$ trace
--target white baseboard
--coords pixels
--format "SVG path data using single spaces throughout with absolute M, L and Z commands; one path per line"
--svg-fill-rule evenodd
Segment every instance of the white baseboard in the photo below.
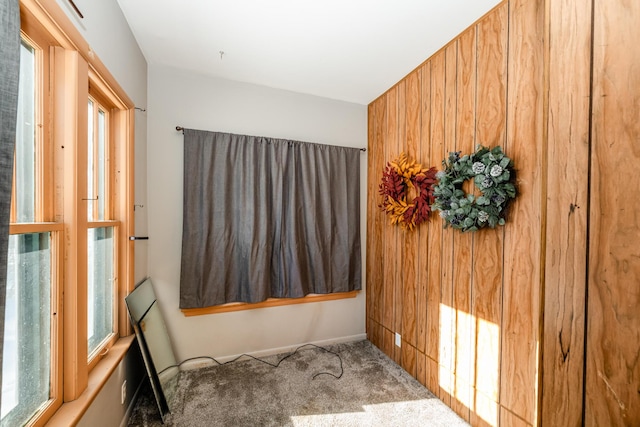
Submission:
M 246 353 L 251 356 L 259 358 L 272 355 L 292 352 L 303 345 L 311 344 L 322 347 L 337 344 L 364 340 L 367 338 L 366 333 L 360 334 L 323 340 L 298 344 Z M 184 362 L 180 367 L 181 370 L 188 370 L 201 368 L 203 367 L 216 365 L 216 363 L 205 358 Z M 232 355 L 228 356 L 224 356 L 216 357 L 216 360 L 221 363 L 231 361 L 239 357 L 241 355 Z

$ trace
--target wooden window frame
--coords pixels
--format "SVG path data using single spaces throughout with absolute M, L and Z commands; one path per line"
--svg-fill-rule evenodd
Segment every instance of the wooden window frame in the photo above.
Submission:
M 53 142 L 50 137 L 51 121 L 50 74 L 51 60 L 49 46 L 55 42 L 46 29 L 34 20 L 30 11 L 21 9 L 21 38 L 34 49 L 35 61 L 34 89 L 35 93 L 34 105 L 35 119 L 34 134 L 35 138 L 34 215 L 34 222 L 17 222 L 17 203 L 11 203 L 9 234 L 14 235 L 37 233 L 49 233 L 51 257 L 50 262 L 50 293 L 50 309 L 52 314 L 50 320 L 50 373 L 49 400 L 45 402 L 35 417 L 30 421 L 30 425 L 44 425 L 44 420 L 49 418 L 61 407 L 63 400 L 63 384 L 61 375 L 63 360 L 60 350 L 62 346 L 62 268 L 64 233 L 64 224 L 55 221 L 56 214 L 53 203 L 53 194 L 55 183 L 53 179 L 54 162 L 51 155 Z M 12 200 L 16 201 L 16 169 L 14 168 L 14 184 L 12 190 Z
M 41 83 L 37 90 L 39 111 L 37 132 L 36 177 L 36 223 L 15 223 L 16 216 L 13 207 L 9 234 L 49 232 L 51 236 L 52 318 L 51 354 L 52 362 L 51 398 L 29 422 L 29 426 L 76 424 L 124 356 L 132 341 L 131 330 L 124 300 L 134 285 L 134 246 L 127 236 L 134 235 L 133 207 L 134 123 L 134 104 L 89 46 L 55 0 L 20 0 L 21 27 L 24 38 L 38 47 L 37 52 L 44 58 L 38 79 Z M 89 360 L 87 352 L 87 274 L 86 257 L 88 228 L 113 226 L 117 252 L 114 256 L 116 272 L 114 309 L 115 331 Z M 108 156 L 109 182 L 105 184 L 105 193 L 115 196 L 105 201 L 105 221 L 88 221 L 86 205 L 82 188 L 86 188 L 87 102 L 90 94 L 99 100 L 109 117 L 107 134 L 111 142 Z
M 114 192 L 115 188 L 115 172 L 118 165 L 115 156 L 115 146 L 122 142 L 117 140 L 112 132 L 118 128 L 118 124 L 112 124 L 111 113 L 120 110 L 117 99 L 108 95 L 112 91 L 109 87 L 103 84 L 92 82 L 99 79 L 97 73 L 88 72 L 88 92 L 87 103 L 89 99 L 93 104 L 93 123 L 95 131 L 98 121 L 99 111 L 104 111 L 106 120 L 105 139 L 106 148 L 105 159 L 105 186 L 104 193 L 106 197 L 103 214 L 104 219 L 99 220 L 99 200 L 86 197 L 86 203 L 93 203 L 94 218 L 87 218 L 85 234 L 91 228 L 100 228 L 113 227 L 115 232 L 114 237 L 114 246 L 115 250 L 114 259 L 114 292 L 113 333 L 109 334 L 93 352 L 87 355 L 88 367 L 89 371 L 93 370 L 97 363 L 108 353 L 119 337 L 119 313 L 121 309 L 117 304 L 120 294 L 118 287 L 120 271 L 118 267 L 120 263 L 121 243 L 119 233 L 122 221 L 114 219 L 113 203 L 117 196 Z M 98 165 L 98 136 L 97 131 L 93 136 L 92 141 L 88 141 L 87 134 L 87 144 L 93 144 L 93 157 L 94 165 Z M 94 170 L 92 195 L 98 196 L 98 172 Z M 80 167 L 85 172 L 85 177 L 88 169 L 88 157 L 86 155 Z M 86 205 L 83 211 L 87 212 Z
M 299 304 L 331 301 L 343 299 L 354 298 L 362 291 L 359 290 L 345 292 L 326 294 L 312 294 L 299 298 L 270 298 L 265 301 L 257 303 L 241 303 L 243 302 L 230 303 L 214 306 L 199 308 L 181 309 L 183 315 L 187 317 L 211 314 L 227 313 L 231 312 L 273 307 Z

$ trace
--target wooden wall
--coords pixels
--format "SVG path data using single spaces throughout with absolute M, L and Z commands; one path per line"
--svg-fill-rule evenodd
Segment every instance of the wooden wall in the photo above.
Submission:
M 537 355 L 540 330 L 540 291 L 543 197 L 542 190 L 543 48 L 544 10 L 537 2 L 517 0 L 510 4 L 504 3 L 440 51 L 369 106 L 369 120 L 368 293 L 368 329 L 371 340 L 466 419 L 477 425 L 497 425 L 501 417 L 522 425 L 533 424 L 536 418 Z M 517 166 L 519 197 L 509 213 L 509 226 L 473 234 L 444 229 L 436 213 L 430 223 L 410 232 L 389 225 L 378 207 L 377 187 L 383 165 L 404 150 L 424 165 L 441 167 L 441 161 L 452 151 L 472 152 L 478 143 L 488 146 L 501 145 Z M 394 333 L 402 336 L 401 348 L 394 345 Z
M 640 37 L 640 3 L 630 1 L 506 0 L 369 105 L 369 152 L 367 264 L 367 326 L 368 338 L 474 426 L 578 425 L 640 425 L 640 243 L 640 187 L 634 175 L 640 168 L 640 54 L 635 44 Z M 379 207 L 378 187 L 383 166 L 404 150 L 424 166 L 438 167 L 450 151 L 472 152 L 476 144 L 502 147 L 515 164 L 519 196 L 513 204 L 505 227 L 468 234 L 444 228 L 438 215 L 412 233 L 390 225 Z M 396 332 L 402 336 L 401 348 L 394 344 Z
M 640 426 L 640 145 L 640 6 L 640 2 L 628 0 L 595 1 L 593 36 L 593 98 L 589 233 L 587 353 L 585 426 Z

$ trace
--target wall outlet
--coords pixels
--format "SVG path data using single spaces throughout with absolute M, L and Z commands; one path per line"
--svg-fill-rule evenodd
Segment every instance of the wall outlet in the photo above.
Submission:
M 121 404 L 123 404 L 125 403 L 126 395 L 126 380 L 122 383 L 121 390 Z
M 395 344 L 397 347 L 401 347 L 401 335 L 399 333 L 395 333 Z

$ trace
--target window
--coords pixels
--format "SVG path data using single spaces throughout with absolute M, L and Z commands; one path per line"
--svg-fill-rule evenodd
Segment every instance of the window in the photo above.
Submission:
M 124 297 L 133 286 L 132 255 L 126 236 L 132 233 L 132 149 L 133 105 L 101 63 L 91 53 L 74 50 L 80 44 L 67 39 L 59 24 L 48 19 L 61 13 L 47 13 L 38 2 L 21 3 L 22 38 L 19 98 L 9 245 L 3 361 L 2 398 L 0 426 L 43 425 L 64 402 L 76 399 L 87 386 L 89 373 L 122 333 L 128 334 L 129 325 L 123 309 Z
M 12 426 L 22 425 L 43 405 L 49 401 L 51 377 L 51 268 L 50 233 L 29 233 L 9 236 L 8 264 L 3 365 L 2 404 L 2 426 Z
M 113 227 L 89 228 L 88 249 L 88 317 L 87 321 L 88 349 L 90 357 L 99 348 L 101 343 L 114 333 L 114 297 L 114 239 Z
M 118 246 L 114 244 L 114 235 L 117 234 L 113 223 L 111 210 L 107 200 L 113 174 L 109 168 L 111 153 L 111 139 L 109 133 L 109 113 L 104 101 L 98 101 L 97 96 L 91 90 L 87 106 L 88 119 L 87 160 L 87 216 L 89 223 L 87 243 L 87 272 L 88 276 L 87 321 L 88 355 L 91 360 L 104 342 L 112 337 L 116 329 L 114 322 L 117 317 L 117 305 L 112 303 L 117 296 L 114 284 L 116 273 L 114 252 Z
M 21 48 L 21 65 L 20 69 L 18 115 L 16 134 L 16 148 L 14 176 L 14 212 L 12 212 L 16 222 L 35 222 L 35 172 L 36 134 L 34 129 L 36 121 L 36 50 L 27 42 L 23 40 Z
M 55 318 L 57 311 L 57 290 L 54 278 L 56 252 L 55 248 L 61 237 L 62 226 L 49 221 L 51 212 L 46 210 L 44 194 L 52 192 L 45 181 L 44 154 L 48 147 L 45 135 L 44 117 L 48 114 L 46 101 L 49 97 L 43 90 L 47 81 L 44 71 L 49 62 L 48 54 L 43 47 L 49 41 L 40 33 L 24 34 L 21 49 L 21 60 L 16 143 L 14 162 L 14 181 L 12 195 L 11 224 L 8 255 L 3 364 L 1 426 L 24 425 L 36 413 L 56 404 L 55 396 L 60 396 L 60 390 L 56 388 L 55 368 L 59 356 L 51 351 L 59 342 L 59 326 Z

